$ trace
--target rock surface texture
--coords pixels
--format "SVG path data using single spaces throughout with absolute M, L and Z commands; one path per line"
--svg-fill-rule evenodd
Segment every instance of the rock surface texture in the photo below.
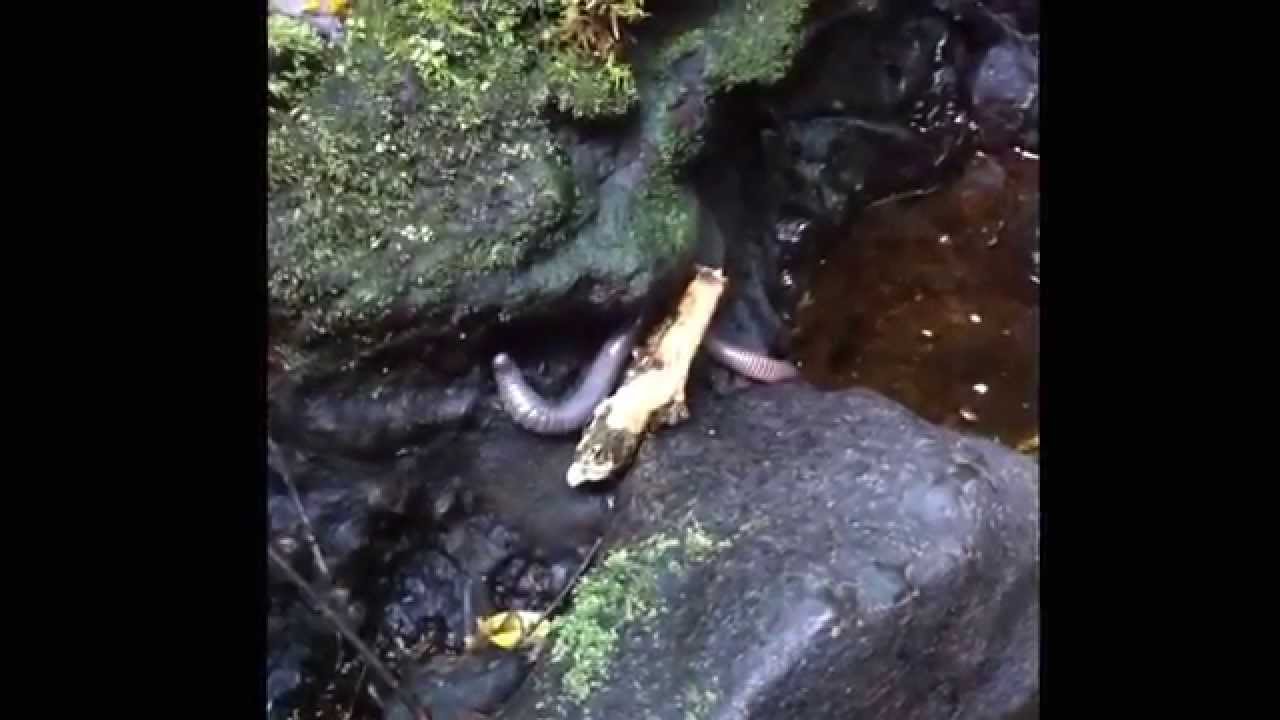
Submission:
M 555 639 L 566 648 L 551 654 L 502 714 L 502 718 L 697 718 L 947 720 L 1011 718 L 1031 709 L 1038 690 L 1039 536 L 1038 465 L 1008 449 L 937 428 L 880 395 L 862 391 L 822 392 L 797 386 L 778 386 L 739 393 L 717 403 L 698 402 L 690 424 L 653 438 L 620 491 L 619 513 L 603 560 L 574 602 L 590 602 L 597 586 L 619 567 L 618 553 L 653 565 L 618 577 L 628 587 L 618 595 L 629 608 L 574 607 Z

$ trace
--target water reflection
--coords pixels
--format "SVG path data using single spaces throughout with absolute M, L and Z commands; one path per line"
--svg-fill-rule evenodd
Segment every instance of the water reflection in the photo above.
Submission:
M 1038 451 L 1039 158 L 1014 151 L 1000 157 L 976 155 L 958 181 L 926 197 L 892 199 L 869 208 L 840 245 L 821 261 L 811 297 L 798 313 L 796 351 L 811 381 L 827 387 L 866 386 L 899 400 L 933 422 L 974 431 L 1028 452 Z

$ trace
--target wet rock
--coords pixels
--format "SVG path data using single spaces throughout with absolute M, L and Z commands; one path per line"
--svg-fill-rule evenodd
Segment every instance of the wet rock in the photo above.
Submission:
M 306 523 L 292 498 L 285 494 L 270 496 L 268 506 L 271 539 L 284 556 L 291 561 L 302 576 L 315 581 L 348 585 L 359 580 L 366 568 L 376 512 L 368 503 L 366 495 L 357 488 L 345 489 L 317 489 L 300 493 Z M 311 544 L 313 536 L 323 560 L 328 576 L 315 558 L 315 550 Z
M 1008 40 L 987 50 L 974 72 L 971 101 L 982 132 L 984 145 L 998 150 L 1020 142 L 1034 150 L 1038 145 L 1038 116 L 1039 94 L 1038 58 L 1030 44 Z
M 1040 30 L 1040 0 L 988 0 L 985 4 L 991 12 L 1004 15 L 1013 19 L 1014 23 L 1023 34 L 1038 34 Z
M 468 377 L 435 385 L 425 384 L 408 379 L 383 379 L 374 386 L 361 380 L 336 383 L 323 387 L 301 387 L 282 383 L 273 396 L 273 411 L 270 416 L 271 431 L 280 441 L 290 441 L 300 447 L 364 458 L 389 457 L 405 445 L 421 444 L 462 426 L 475 409 L 480 394 L 481 374 L 473 371 Z
M 700 263 L 724 268 L 729 282 L 712 323 L 712 330 L 716 335 L 741 345 L 785 357 L 789 349 L 790 308 L 794 308 L 806 286 L 795 279 L 787 268 L 802 265 L 816 244 L 810 238 L 811 233 L 823 231 L 804 218 L 787 218 L 770 227 L 773 199 L 767 196 L 766 189 L 752 183 L 753 171 L 730 164 L 716 164 L 701 169 L 695 180 L 703 205 L 700 248 L 703 252 Z M 697 365 L 706 367 L 715 375 L 729 381 L 728 375 L 713 364 L 699 361 Z
M 810 220 L 839 225 L 865 203 L 892 194 L 924 189 L 944 179 L 948 170 L 970 150 L 971 130 L 959 90 L 959 63 L 965 54 L 965 41 L 946 16 L 926 8 L 897 7 L 871 23 L 858 17 L 827 25 L 801 56 L 803 70 L 771 92 L 763 101 L 773 120 L 761 134 L 771 182 L 780 194 L 780 205 Z
M 573 453 L 574 438 L 548 438 L 532 434 L 516 426 L 495 407 L 481 428 L 440 454 L 434 470 L 449 474 L 451 485 L 464 489 L 458 501 L 460 517 L 447 525 L 438 543 L 456 561 L 469 579 L 472 614 L 478 616 L 505 609 L 541 608 L 552 598 L 594 542 L 605 532 L 613 516 L 607 491 L 575 491 L 563 479 Z
M 268 616 L 268 655 L 266 661 L 266 693 L 268 716 L 273 717 L 283 717 L 298 704 L 305 690 L 304 682 L 312 676 L 306 667 L 312 647 L 307 641 L 315 635 L 299 627 L 281 614 L 273 613 Z
M 392 519 L 379 526 L 376 512 L 351 503 L 369 494 L 342 487 L 307 492 L 313 503 L 328 499 L 329 506 L 317 506 L 314 519 L 323 537 L 332 536 L 339 507 L 352 520 L 368 518 L 362 526 L 370 528 L 359 577 L 375 586 L 359 596 L 379 612 L 380 645 L 407 657 L 428 647 L 457 649 L 476 618 L 503 609 L 545 605 L 561 587 L 583 554 L 606 529 L 611 515 L 606 494 L 577 492 L 567 486 L 563 477 L 573 450 L 573 441 L 535 436 L 512 424 L 495 408 L 488 408 L 482 426 L 415 460 L 419 478 Z M 300 565 L 310 561 L 309 548 L 299 545 L 294 554 Z M 293 517 L 288 505 L 277 499 L 279 515 Z M 322 547 L 334 547 L 334 540 L 321 540 Z
M 620 510 L 602 559 L 575 592 L 573 610 L 558 623 L 552 650 L 500 717 L 519 720 L 547 717 L 748 718 L 867 718 L 900 719 L 1010 718 L 1030 705 L 1038 687 L 1038 466 L 1008 449 L 931 425 L 890 400 L 868 391 L 825 392 L 793 384 L 761 388 L 714 402 L 695 394 L 690 423 L 652 438 L 620 489 Z
M 444 535 L 441 544 L 443 549 L 463 567 L 471 577 L 487 579 L 499 565 L 521 546 L 522 538 L 498 517 L 491 513 L 478 511 L 465 519 L 452 525 Z
M 463 597 L 466 590 L 466 575 L 456 561 L 443 552 L 430 548 L 410 552 L 406 558 L 393 562 L 394 572 L 379 582 L 380 605 L 383 609 L 379 631 L 393 651 L 393 657 L 399 654 L 417 655 L 427 650 L 445 647 L 456 650 L 461 648 L 465 623 Z
M 568 561 L 548 565 L 545 561 L 531 560 L 526 557 L 514 556 L 498 569 L 494 578 L 493 593 L 499 606 L 514 610 L 539 611 L 550 606 L 563 589 L 574 569 Z
M 774 86 L 736 94 L 722 103 L 722 113 L 733 120 L 714 125 L 697 175 L 699 191 L 723 231 L 721 256 L 731 281 L 725 329 L 758 348 L 787 354 L 787 325 L 811 284 L 816 265 L 832 243 L 841 242 L 843 228 L 868 205 L 889 198 L 927 193 L 954 176 L 976 147 L 976 127 L 970 115 L 964 81 L 974 53 L 974 41 L 951 12 L 922 3 L 894 2 L 821 3 L 805 25 L 794 69 Z
M 958 19 L 988 28 L 998 26 L 997 31 L 1003 34 L 1016 33 L 1026 36 L 1037 35 L 1040 30 L 1040 0 L 934 0 L 934 6 L 941 11 L 951 13 Z
M 269 583 L 274 586 L 267 614 L 267 655 L 265 664 L 268 718 L 287 718 L 299 708 L 312 704 L 326 682 L 324 670 L 333 668 L 341 648 L 332 626 L 317 616 L 306 601 L 300 598 L 296 588 L 283 582 L 276 572 L 269 574 Z
M 553 562 L 565 558 L 578 558 L 606 530 L 613 516 L 608 492 L 594 489 L 582 491 L 568 487 L 564 475 L 571 462 L 576 442 L 574 438 L 551 438 L 534 435 L 516 426 L 504 416 L 498 416 L 480 433 L 470 439 L 454 471 L 460 473 L 476 499 L 477 509 L 491 513 L 520 537 L 520 544 L 531 556 Z
M 519 685 L 527 675 L 528 663 L 524 655 L 493 648 L 457 656 L 442 656 L 415 670 L 406 685 L 414 695 L 430 712 L 432 720 L 478 720 L 494 713 Z M 387 720 L 414 720 L 412 714 L 399 702 L 394 702 L 388 710 Z
M 564 585 L 585 552 L 606 528 L 611 515 L 606 494 L 575 492 L 563 478 L 573 449 L 573 439 L 541 438 L 514 425 L 494 402 L 479 403 L 467 428 L 450 431 L 448 438 L 400 455 L 391 465 L 276 443 L 271 475 L 268 514 L 270 536 L 299 572 L 324 594 L 332 583 L 316 566 L 305 526 L 282 478 L 287 473 L 298 492 L 329 568 L 362 637 L 394 667 L 408 667 L 443 651 L 456 651 L 476 618 L 507 608 L 545 608 Z M 271 667 L 281 698 L 305 696 L 308 688 L 326 687 L 334 663 L 302 662 L 314 648 L 332 643 L 333 631 L 312 612 L 308 629 L 274 634 Z M 566 362 L 566 372 L 548 375 L 549 389 L 574 380 Z M 282 580 L 272 585 L 272 595 L 288 599 L 297 593 Z
M 811 288 L 821 260 L 850 238 L 846 228 L 872 206 L 932 194 L 957 179 L 978 148 L 997 153 L 1015 145 L 1034 152 L 1038 147 L 1038 3 L 928 2 L 824 3 L 806 26 L 804 43 L 794 70 L 781 83 L 760 92 L 737 97 L 728 111 L 743 128 L 716 126 L 700 188 L 725 231 L 723 256 L 735 296 L 731 323 L 746 342 L 785 355 L 787 348 L 785 328 L 770 327 L 770 315 L 790 321 Z M 717 182 L 737 189 L 717 188 Z

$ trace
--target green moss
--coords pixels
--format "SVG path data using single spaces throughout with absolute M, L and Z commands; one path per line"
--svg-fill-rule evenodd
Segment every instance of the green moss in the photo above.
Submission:
M 269 282 L 273 317 L 311 337 L 373 327 L 397 311 L 441 307 L 466 282 L 533 264 L 529 273 L 514 273 L 508 296 L 523 299 L 561 293 L 584 276 L 625 278 L 637 292 L 653 277 L 655 260 L 672 261 L 693 246 L 696 234 L 695 205 L 675 176 L 701 146 L 698 106 L 678 103 L 682 85 L 650 74 L 638 80 L 627 60 L 615 55 L 585 56 L 564 43 L 563 29 L 571 0 L 370 0 L 358 5 L 341 45 L 325 47 L 306 24 L 277 17 L 271 21 L 273 103 L 269 128 Z M 739 0 L 715 15 L 710 27 L 675 38 L 661 56 L 672 59 L 707 43 L 707 71 L 725 84 L 771 80 L 789 64 L 803 1 Z M 665 96 L 646 96 L 643 120 L 656 144 L 657 159 L 636 176 L 620 176 L 595 193 L 582 194 L 541 112 L 550 104 L 579 117 L 618 115 L 633 109 L 640 90 Z M 641 7 L 639 0 L 617 0 L 619 13 Z
M 370 47 L 393 65 L 409 65 L 414 69 L 431 102 L 427 110 L 437 116 L 450 116 L 459 130 L 483 125 L 528 92 L 523 77 L 534 60 L 537 42 L 529 36 L 539 19 L 531 11 L 537 4 L 531 0 L 497 0 L 486 3 L 483 12 L 469 3 L 452 0 L 373 0 L 362 4 L 350 22 L 346 50 L 355 59 Z
M 487 0 L 482 6 L 463 0 L 371 0 L 361 3 L 349 23 L 342 53 L 357 56 L 363 47 L 372 46 L 393 63 L 407 63 L 416 69 L 424 85 L 434 94 L 444 92 L 464 101 L 461 107 L 437 107 L 432 110 L 454 112 L 474 126 L 480 124 L 497 108 L 489 101 L 499 97 L 504 105 L 516 101 L 534 112 L 549 98 L 565 111 L 580 117 L 626 112 L 635 100 L 635 83 L 630 66 L 614 52 L 593 54 L 578 50 L 573 37 L 566 37 L 566 14 L 580 14 L 577 2 L 561 0 Z M 321 43 L 302 22 L 286 21 L 288 32 L 276 31 L 286 41 L 318 50 Z M 616 11 L 623 22 L 637 19 L 642 4 L 631 0 L 618 0 L 593 9 L 604 18 Z M 491 93 L 494 85 L 505 86 L 506 93 Z
M 703 125 L 696 120 L 701 108 L 696 104 L 701 92 L 696 79 L 679 77 L 675 67 L 688 58 L 694 63 L 684 70 L 700 71 L 712 94 L 746 83 L 768 84 L 781 80 L 792 64 L 809 0 L 737 0 L 721 5 L 705 25 L 668 37 L 656 52 L 642 63 L 642 74 L 651 78 L 661 95 L 647 99 L 654 110 L 649 119 L 653 126 L 647 134 L 654 138 L 663 164 L 672 169 L 686 166 L 703 147 Z
M 696 525 L 687 529 L 682 537 L 659 533 L 630 547 L 613 550 L 581 583 L 575 591 L 573 612 L 556 622 L 553 631 L 552 661 L 567 664 L 563 679 L 563 688 L 568 696 L 580 703 L 587 699 L 594 688 L 607 679 L 610 665 L 622 632 L 631 623 L 650 621 L 664 611 L 657 584 L 664 575 L 683 574 L 693 566 L 705 562 L 728 545 L 727 541 L 714 539 Z
M 698 50 L 705 49 L 707 53 L 705 76 L 718 91 L 749 83 L 769 84 L 781 80 L 788 70 L 799 47 L 797 43 L 810 0 L 738 0 L 720 7 L 706 26 L 693 28 L 668 40 L 658 54 L 659 65 L 668 67 Z
M 571 210 L 575 190 L 562 153 L 535 112 L 540 101 L 527 80 L 537 56 L 527 35 L 539 25 L 534 2 L 492 2 L 483 17 L 450 0 L 362 3 L 323 83 L 299 107 L 272 110 L 268 141 L 271 270 L 269 286 L 274 305 L 295 315 L 320 303 L 328 306 L 310 321 L 311 330 L 321 335 L 378 322 L 401 300 L 418 307 L 444 301 L 458 284 L 487 272 L 515 267 L 542 244 L 555 240 L 555 228 Z M 405 98 L 417 84 L 417 101 Z M 415 76 L 406 84 L 406 67 Z
M 280 101 L 271 108 L 268 140 L 270 288 L 275 316 L 307 321 L 311 332 L 322 335 L 379 322 L 400 302 L 416 308 L 445 303 L 456 286 L 486 273 L 514 269 L 536 252 L 560 241 L 560 225 L 572 214 L 578 192 L 563 155 L 540 114 L 550 101 L 579 117 L 623 113 L 631 107 L 637 90 L 629 65 L 611 58 L 593 59 L 571 51 L 557 39 L 565 3 L 557 0 L 487 0 L 483 5 L 465 0 L 370 0 L 359 5 L 340 46 L 327 48 L 303 22 L 272 19 L 273 46 L 295 58 L 267 80 Z
M 290 50 L 305 53 L 318 54 L 324 51 L 325 43 L 305 22 L 292 18 L 279 15 L 269 15 L 267 22 L 267 37 L 269 50 L 274 51 Z
M 664 167 L 654 170 L 647 184 L 639 191 L 631 212 L 631 223 L 626 227 L 635 247 L 649 247 L 654 249 L 654 254 L 660 257 L 677 257 L 693 245 L 696 238 L 696 228 L 695 207 L 687 195 Z
M 636 97 L 635 79 L 631 65 L 610 58 L 602 62 L 586 59 L 574 52 L 559 50 L 550 55 L 545 66 L 547 90 L 560 110 L 576 117 L 615 116 L 624 114 L 633 107 Z
M 328 74 L 334 54 L 308 25 L 295 19 L 273 15 L 268 18 L 268 94 L 273 105 L 278 108 L 288 108 L 296 105 Z
M 671 173 L 686 166 L 702 148 L 704 138 L 703 133 L 703 122 L 689 123 L 683 120 L 688 110 L 663 111 L 654 118 L 655 127 L 650 134 L 656 138 L 657 149 L 663 166 Z M 672 101 L 666 105 L 676 105 L 674 96 L 682 89 L 677 85 L 671 91 Z
M 809 0 L 743 0 L 735 10 L 719 13 L 708 30 L 710 44 L 714 49 L 708 69 L 712 82 L 723 89 L 747 83 L 769 84 L 781 80 L 790 66 L 798 46 L 798 38 Z
M 688 54 L 703 46 L 706 40 L 706 32 L 703 28 L 699 27 L 677 36 L 664 47 L 660 55 L 660 60 L 663 65 L 669 65 L 678 61 Z

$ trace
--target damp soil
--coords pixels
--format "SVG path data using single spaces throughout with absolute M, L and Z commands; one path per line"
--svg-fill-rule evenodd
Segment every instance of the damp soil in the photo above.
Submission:
M 978 152 L 957 180 L 929 195 L 880 201 L 868 208 L 818 262 L 813 285 L 796 316 L 795 354 L 810 381 L 825 388 L 868 387 L 900 401 L 931 421 L 982 435 L 1027 452 L 1038 453 L 1039 219 L 1039 158 L 1016 150 L 996 156 Z

